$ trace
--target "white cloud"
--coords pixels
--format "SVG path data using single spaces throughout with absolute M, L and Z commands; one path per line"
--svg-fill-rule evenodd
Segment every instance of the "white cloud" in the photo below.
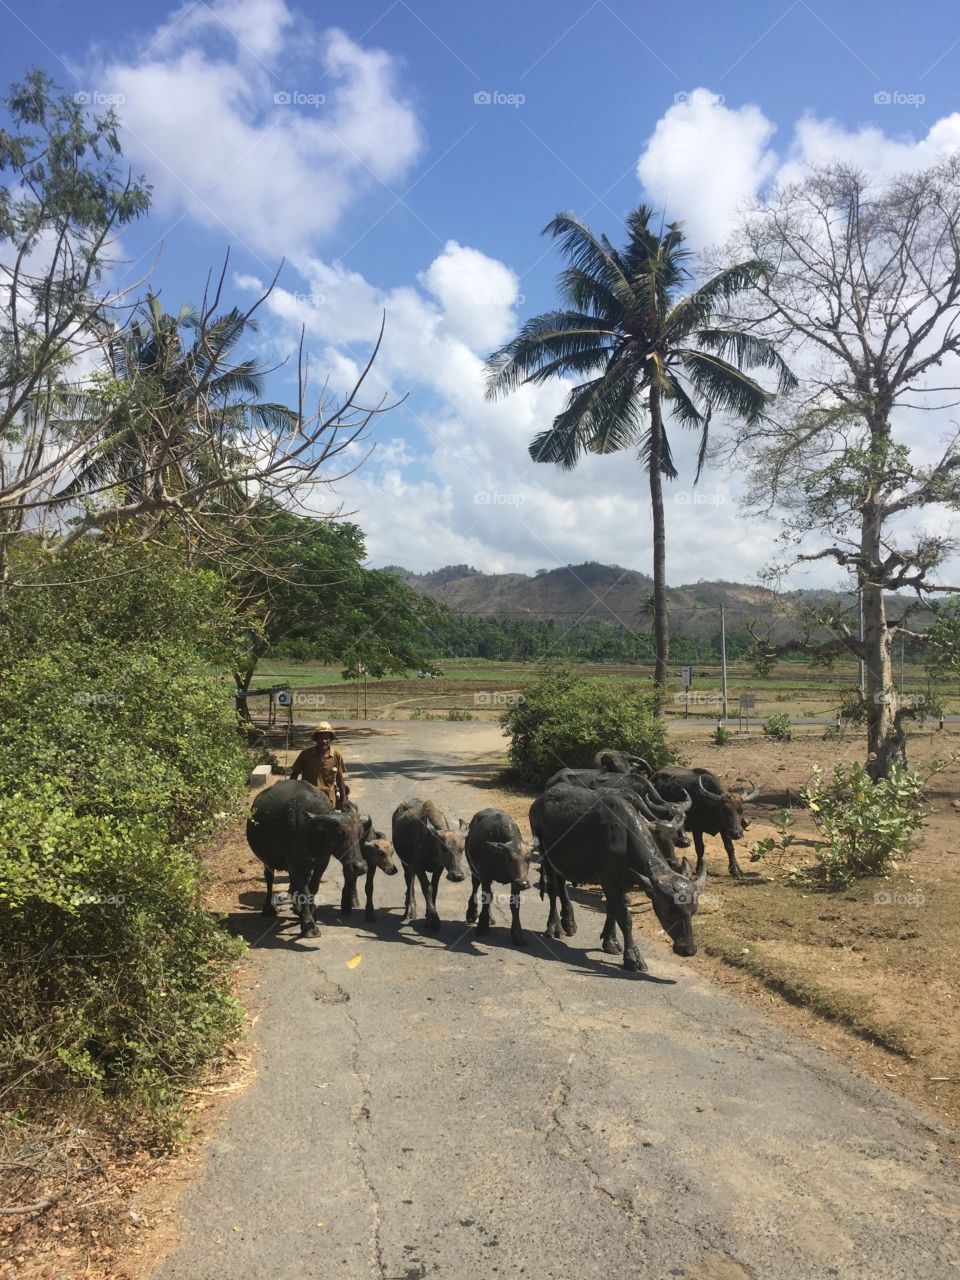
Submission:
M 658 122 L 638 162 L 637 171 L 644 188 L 673 216 L 683 217 L 688 236 L 696 245 L 705 245 L 723 237 L 744 198 L 753 195 L 772 174 L 776 166 L 776 154 L 769 148 L 775 128 L 758 107 L 749 104 L 736 109 L 727 107 L 717 96 L 703 88 L 695 90 L 685 101 L 674 104 Z
M 199 5 L 179 11 L 127 61 L 105 56 L 90 76 L 103 92 L 121 95 L 124 153 L 149 173 L 160 212 L 188 211 L 199 224 L 218 228 L 269 259 L 307 253 L 319 238 L 330 232 L 355 201 L 379 182 L 389 184 L 401 180 L 421 152 L 423 140 L 416 114 L 398 85 L 399 63 L 385 51 L 360 47 L 337 29 L 319 33 L 296 18 L 283 0 L 222 0 L 213 6 Z M 274 69 L 283 63 L 282 80 Z

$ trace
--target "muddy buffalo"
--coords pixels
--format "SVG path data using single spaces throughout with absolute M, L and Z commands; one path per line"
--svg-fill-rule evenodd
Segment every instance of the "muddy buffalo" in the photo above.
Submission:
M 273 902 L 274 872 L 288 872 L 291 900 L 300 922 L 300 936 L 313 937 L 320 933 L 315 914 L 315 898 L 323 872 L 332 856 L 342 863 L 345 879 L 367 872 L 367 863 L 361 852 L 361 845 L 372 829 L 372 821 L 354 812 L 339 813 L 324 793 L 307 781 L 286 779 L 260 793 L 254 800 L 246 831 L 249 847 L 264 865 L 266 897 L 262 910 L 262 915 L 275 916 L 277 912 Z
M 704 865 L 704 834 L 720 836 L 727 854 L 729 873 L 736 878 L 742 878 L 742 872 L 736 858 L 733 842 L 742 839 L 744 830 L 749 824 L 743 813 L 743 802 L 754 798 L 759 792 L 748 782 L 742 790 L 725 787 L 713 773 L 704 768 L 685 768 L 678 766 L 668 766 L 653 775 L 652 781 L 662 795 L 669 799 L 684 793 L 693 801 L 685 816 L 685 827 L 693 838 L 697 857 L 696 870 L 699 875 Z
M 467 924 L 476 923 L 478 936 L 489 933 L 493 882 L 510 885 L 511 939 L 514 945 L 526 945 L 520 922 L 520 893 L 529 888 L 529 862 L 534 846 L 523 839 L 515 822 L 502 810 L 492 808 L 479 811 L 471 819 L 465 842 L 465 855 L 473 880 L 466 916 Z M 477 901 L 478 891 L 480 895 L 479 918 Z
M 426 923 L 430 929 L 440 929 L 440 920 L 435 903 L 441 875 L 445 873 L 450 881 L 459 882 L 464 879 L 463 858 L 467 824 L 460 819 L 456 828 L 452 827 L 437 805 L 428 800 L 411 799 L 398 806 L 392 817 L 392 836 L 394 849 L 404 868 L 407 887 L 403 922 L 411 921 L 416 914 L 415 880 L 419 880 L 426 901 Z
M 706 880 L 705 870 L 695 881 L 685 861 L 678 872 L 662 857 L 637 812 L 625 797 L 610 789 L 591 790 L 581 786 L 559 784 L 545 791 L 534 803 L 530 812 L 531 829 L 538 839 L 545 864 L 550 907 L 546 933 L 549 938 L 576 932 L 575 915 L 566 884 L 600 883 L 608 906 L 602 937 L 603 950 L 613 953 L 621 951 L 615 934 L 618 925 L 623 936 L 624 969 L 643 970 L 647 967 L 634 942 L 632 922 L 626 899 L 628 890 L 640 888 L 650 899 L 654 910 L 677 955 L 691 956 L 697 953 L 691 924 Z M 558 917 L 556 901 L 562 906 Z

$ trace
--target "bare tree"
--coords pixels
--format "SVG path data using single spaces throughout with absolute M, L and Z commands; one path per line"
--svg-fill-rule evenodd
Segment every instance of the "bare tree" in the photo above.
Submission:
M 745 254 L 768 261 L 776 270 L 746 301 L 755 330 L 783 348 L 800 380 L 800 390 L 758 426 L 743 425 L 727 440 L 726 451 L 740 466 L 746 458 L 753 472 L 749 506 L 756 512 L 788 511 L 783 542 L 790 548 L 779 571 L 802 562 L 830 561 L 849 573 L 862 606 L 862 633 L 853 618 L 834 608 L 820 618 L 834 629 L 826 641 L 808 633 L 766 648 L 769 657 L 793 650 L 824 658 L 847 651 L 864 661 L 869 773 L 875 779 L 888 776 L 894 761 L 906 762 L 904 720 L 914 710 L 894 686 L 892 652 L 898 634 L 924 645 L 928 633 L 910 630 L 910 615 L 959 588 L 939 580 L 938 572 L 955 549 L 946 518 L 960 507 L 960 437 L 951 418 L 960 394 L 960 159 L 953 157 L 928 170 L 880 182 L 843 165 L 814 170 L 802 181 L 774 192 L 747 216 L 729 252 L 732 261 Z M 887 615 L 885 592 L 910 592 L 912 602 L 894 619 Z M 825 544 L 808 549 L 815 534 Z

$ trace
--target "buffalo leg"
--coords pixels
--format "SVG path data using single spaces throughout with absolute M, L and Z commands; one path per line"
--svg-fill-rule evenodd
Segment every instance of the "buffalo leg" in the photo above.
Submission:
M 374 906 L 373 891 L 373 886 L 376 869 L 376 866 L 370 866 L 367 871 L 365 885 L 365 921 L 372 922 L 376 920 L 376 914 Z
M 274 869 L 264 862 L 264 876 L 266 888 L 266 897 L 261 912 L 262 916 L 273 917 L 277 916 L 277 909 L 273 902 L 274 878 Z
M 631 971 L 647 971 L 647 966 L 634 942 L 633 933 L 632 918 L 626 902 L 626 897 L 622 888 L 608 893 L 605 888 L 605 893 L 612 905 L 616 922 L 620 929 L 624 939 L 623 962 L 624 969 Z
M 478 935 L 489 934 L 491 922 L 492 879 L 483 879 L 482 884 L 482 891 L 481 906 L 476 931 Z
M 699 876 L 703 868 L 705 857 L 703 832 L 695 829 L 692 833 L 696 852 L 696 875 Z
M 435 904 L 434 888 L 426 871 L 421 869 L 417 873 L 418 879 L 426 901 L 425 915 L 427 927 L 435 931 L 439 930 L 441 922 Z M 436 885 L 438 877 L 433 881 Z
M 319 890 L 319 886 L 323 878 L 324 867 L 318 865 L 311 876 L 309 885 L 308 909 L 312 920 L 315 924 L 319 923 L 317 918 L 318 912 L 317 895 Z
M 558 885 L 558 895 L 560 899 L 560 921 L 563 932 L 568 936 L 576 935 L 577 927 L 573 905 L 569 895 L 565 878 L 558 875 L 557 879 Z
M 738 879 L 742 879 L 743 875 L 742 871 L 737 861 L 734 846 L 730 837 L 722 833 L 722 839 L 728 858 L 728 869 L 731 876 Z
M 415 893 L 415 885 L 414 881 L 415 873 L 413 867 L 404 867 L 406 886 L 405 908 L 401 923 L 412 921 L 415 917 L 416 910 Z
M 608 898 L 606 902 L 606 917 L 601 936 L 602 951 L 609 954 L 621 954 L 622 948 L 617 937 L 615 914 L 611 900 Z
M 356 873 L 344 867 L 344 881 L 341 898 L 340 913 L 342 917 L 349 917 L 354 907 L 359 905 L 356 888 L 358 877 Z
M 290 880 L 290 889 L 292 902 L 300 923 L 300 931 L 301 937 L 314 937 L 319 935 L 320 930 L 315 921 L 310 907 L 311 899 L 308 889 L 306 879 L 301 876 L 295 876 L 291 871 Z
M 521 946 L 526 946 L 526 939 L 521 928 L 520 915 L 521 890 L 518 883 L 514 882 L 511 886 L 510 906 L 511 914 L 511 940 L 514 945 Z
M 551 866 L 544 861 L 542 869 L 550 905 L 547 923 L 544 933 L 544 937 L 559 939 L 561 935 L 560 917 L 557 910 L 558 893 L 556 881 L 556 874 Z
M 465 923 L 472 924 L 476 922 L 478 913 L 477 900 L 476 896 L 481 883 L 479 877 L 472 875 L 472 886 L 468 902 Z

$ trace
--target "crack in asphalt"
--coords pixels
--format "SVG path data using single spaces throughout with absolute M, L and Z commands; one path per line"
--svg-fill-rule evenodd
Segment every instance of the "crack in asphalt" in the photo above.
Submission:
M 366 1136 L 372 1129 L 370 1105 L 373 1099 L 369 1073 L 360 1070 L 363 1039 L 358 1022 L 350 1009 L 344 1003 L 344 1015 L 353 1033 L 353 1043 L 349 1065 L 350 1074 L 358 1081 L 361 1093 L 360 1105 L 351 1108 L 351 1118 L 355 1132 L 355 1146 L 359 1171 L 369 1196 L 372 1218 L 372 1229 L 370 1249 L 370 1261 L 373 1274 L 380 1280 L 386 1280 L 381 1235 L 382 1222 L 379 1197 L 370 1175 L 367 1160 Z M 333 986 L 342 991 L 341 987 L 334 981 Z M 350 996 L 344 992 L 345 1002 Z
M 551 1096 L 551 1122 L 544 1131 L 544 1142 L 548 1143 L 553 1137 L 562 1142 L 571 1156 L 582 1165 L 590 1176 L 592 1190 L 599 1192 L 608 1198 L 611 1203 L 628 1221 L 631 1225 L 645 1236 L 649 1236 L 646 1218 L 605 1185 L 601 1174 L 591 1163 L 584 1152 L 574 1143 L 563 1121 L 563 1112 L 567 1109 L 573 1089 L 573 1084 L 566 1074 L 561 1074 Z M 540 964 L 534 964 L 534 971 L 540 983 L 557 1007 L 561 1015 L 568 1018 L 568 1025 L 575 1028 L 581 1041 L 581 1051 L 587 1059 L 596 1062 L 596 1056 L 591 1050 L 589 1036 L 585 1028 L 576 1026 L 576 1020 L 570 1017 L 562 999 L 545 977 Z M 576 1055 L 572 1053 L 568 1060 L 568 1066 L 573 1065 Z

